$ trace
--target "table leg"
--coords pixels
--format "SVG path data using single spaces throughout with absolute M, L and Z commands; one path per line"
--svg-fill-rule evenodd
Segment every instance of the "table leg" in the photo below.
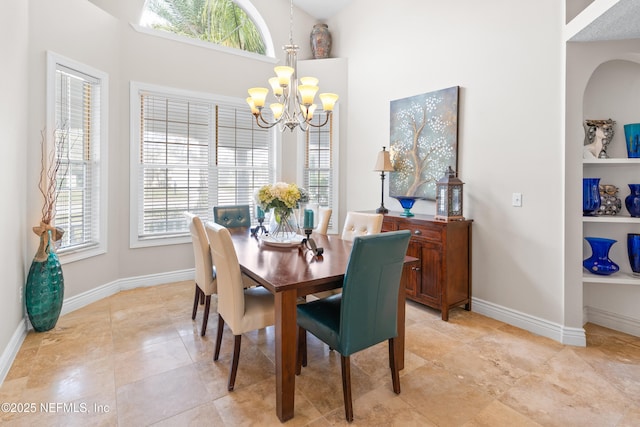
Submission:
M 397 325 L 398 336 L 394 341 L 394 345 L 396 353 L 398 369 L 401 370 L 404 368 L 405 342 L 405 326 L 406 296 L 404 283 L 401 283 L 399 290 L 398 304 Z
M 279 419 L 283 422 L 293 418 L 294 412 L 295 379 L 296 359 L 296 340 L 297 336 L 296 313 L 296 290 L 290 290 L 275 293 L 275 354 L 276 376 L 276 412 Z

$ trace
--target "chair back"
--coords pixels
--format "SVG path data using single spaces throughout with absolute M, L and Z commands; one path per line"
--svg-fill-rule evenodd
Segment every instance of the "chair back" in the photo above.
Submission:
M 315 230 L 316 233 L 326 235 L 327 233 L 329 223 L 332 213 L 332 208 L 319 207 L 319 215 L 318 224 Z
M 353 241 L 355 237 L 360 236 L 376 234 L 381 233 L 383 218 L 383 214 L 373 214 L 349 211 L 347 214 L 341 237 L 344 240 L 348 240 Z
M 241 324 L 241 320 L 245 311 L 244 288 L 241 272 L 235 249 L 228 229 L 223 226 L 216 223 L 206 222 L 205 228 L 211 247 L 211 255 L 216 265 L 218 288 L 218 312 L 223 318 L 235 335 L 243 332 L 238 332 Z
M 407 230 L 355 237 L 352 250 L 343 282 L 338 343 L 338 350 L 342 355 L 347 356 L 378 343 L 397 336 L 397 321 L 398 295 L 404 260 L 411 233 Z
M 190 213 L 186 213 L 189 223 L 189 228 L 191 236 L 195 262 L 195 279 L 196 283 L 204 293 L 206 295 L 211 295 L 217 292 L 217 283 L 214 271 L 210 250 L 209 241 L 207 237 L 203 223 L 199 217 Z
M 249 205 L 229 205 L 227 206 L 217 206 L 213 208 L 214 218 L 215 222 L 227 228 L 246 227 L 251 227 L 251 217 Z

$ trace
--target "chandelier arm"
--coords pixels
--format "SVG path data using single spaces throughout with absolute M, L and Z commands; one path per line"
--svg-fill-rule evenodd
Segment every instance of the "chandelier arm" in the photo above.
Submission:
M 326 115 L 324 122 L 321 124 L 314 124 L 309 121 L 306 121 L 306 123 L 310 126 L 317 128 L 318 128 L 322 127 L 326 125 L 331 115 L 331 114 L 329 111 Z
M 281 120 L 271 123 L 268 122 L 263 119 L 261 114 L 257 114 L 259 115 L 254 115 L 256 122 L 257 126 L 263 129 L 269 129 L 280 123 Z M 264 124 L 265 122 L 266 126 L 260 123 L 260 119 Z

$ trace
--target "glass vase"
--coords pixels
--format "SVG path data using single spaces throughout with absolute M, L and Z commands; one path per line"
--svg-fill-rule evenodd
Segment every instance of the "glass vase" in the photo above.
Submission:
M 25 303 L 29 319 L 35 331 L 42 332 L 50 330 L 55 327 L 61 311 L 64 293 L 64 280 L 61 265 L 58 257 L 53 248 L 53 243 L 50 230 L 40 235 L 40 245 L 38 251 L 31 264 L 25 287 Z
M 596 214 L 600 207 L 601 200 L 600 195 L 599 188 L 599 184 L 600 178 L 583 178 L 583 215 L 588 216 L 592 216 Z
M 590 245 L 592 251 L 592 255 L 583 261 L 583 265 L 586 270 L 593 274 L 602 275 L 610 275 L 619 271 L 619 266 L 609 258 L 609 250 L 616 240 L 603 238 L 591 237 L 584 237 Z
M 628 184 L 629 189 L 630 193 L 625 199 L 625 205 L 631 217 L 640 217 L 640 184 Z
M 269 227 L 269 236 L 276 241 L 283 242 L 289 241 L 297 235 L 298 227 L 296 216 L 292 208 L 272 208 L 270 212 Z
M 632 272 L 634 276 L 640 276 L 640 234 L 630 233 L 627 236 L 627 249 L 629 261 Z
M 626 142 L 627 152 L 629 158 L 640 158 L 640 123 L 633 123 L 624 125 L 624 130 Z

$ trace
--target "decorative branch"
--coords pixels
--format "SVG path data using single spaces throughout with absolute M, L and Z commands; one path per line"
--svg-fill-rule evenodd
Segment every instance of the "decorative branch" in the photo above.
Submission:
M 65 150 L 64 149 L 67 142 L 67 134 L 63 130 L 57 138 L 54 132 L 54 146 L 52 150 L 47 150 L 46 143 L 46 133 L 44 129 L 41 132 L 41 167 L 38 188 L 44 200 L 41 212 L 41 221 L 40 225 L 32 228 L 35 234 L 40 235 L 50 230 L 52 231 L 52 237 L 54 241 L 61 240 L 64 230 L 52 226 L 52 222 L 55 216 L 55 209 L 60 189 L 63 183 L 69 168 L 69 162 L 63 163 Z M 60 178 L 61 167 L 65 167 Z

